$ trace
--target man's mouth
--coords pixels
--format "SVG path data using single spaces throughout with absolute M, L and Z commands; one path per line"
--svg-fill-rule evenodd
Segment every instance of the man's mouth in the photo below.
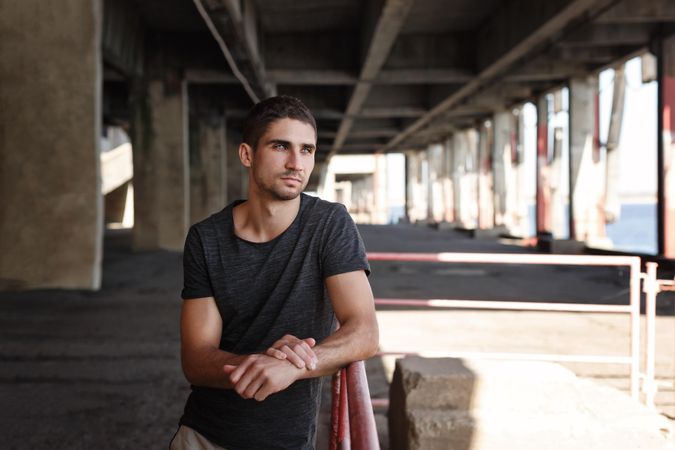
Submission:
M 302 180 L 296 177 L 286 176 L 287 177 L 282 177 L 282 180 L 289 181 L 294 181 L 301 184 Z

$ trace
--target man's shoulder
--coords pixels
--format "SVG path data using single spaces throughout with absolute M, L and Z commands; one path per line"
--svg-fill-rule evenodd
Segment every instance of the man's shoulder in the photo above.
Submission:
M 329 220 L 336 214 L 346 213 L 346 209 L 343 204 L 324 200 L 318 197 L 308 195 L 303 193 L 307 207 L 307 211 L 313 216 L 324 218 Z

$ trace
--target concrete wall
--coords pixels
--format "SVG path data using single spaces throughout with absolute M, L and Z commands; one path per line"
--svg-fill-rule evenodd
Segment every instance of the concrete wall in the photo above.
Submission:
M 100 33 L 102 4 L 97 0 L 65 0 L 57 2 L 28 0 L 17 2 L 3 1 L 0 19 L 0 185 L 0 288 L 71 288 L 98 289 L 101 279 L 103 209 L 100 188 L 101 83 Z

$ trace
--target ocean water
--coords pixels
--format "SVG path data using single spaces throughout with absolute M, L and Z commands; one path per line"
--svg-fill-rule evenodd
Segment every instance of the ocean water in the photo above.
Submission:
M 613 249 L 621 251 L 651 254 L 656 254 L 658 250 L 657 231 L 657 216 L 656 203 L 622 203 L 619 220 L 614 223 L 608 224 L 606 228 L 607 234 L 613 245 Z M 535 234 L 535 209 L 534 205 L 530 205 L 529 212 L 529 229 L 531 237 Z
M 607 224 L 607 232 L 608 236 L 612 241 L 615 249 L 629 251 L 652 254 L 656 254 L 658 250 L 657 231 L 657 212 L 656 203 L 624 203 L 621 207 L 621 212 L 619 220 L 612 224 Z

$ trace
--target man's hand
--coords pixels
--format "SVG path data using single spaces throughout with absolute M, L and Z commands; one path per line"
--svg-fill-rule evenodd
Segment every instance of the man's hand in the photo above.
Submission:
M 225 373 L 229 373 L 229 377 L 237 393 L 244 398 L 249 399 L 253 398 L 258 401 L 263 401 L 270 395 L 285 389 L 302 375 L 304 370 L 298 368 L 287 361 L 260 354 L 254 354 L 246 357 L 242 363 L 235 368 L 229 365 L 224 366 Z
M 301 339 L 289 334 L 287 334 L 273 344 L 266 352 L 267 355 L 282 360 L 286 359 L 297 367 L 302 369 L 306 368 L 310 370 L 314 370 L 318 362 L 317 356 L 312 349 L 316 344 L 315 339 L 311 338 Z

